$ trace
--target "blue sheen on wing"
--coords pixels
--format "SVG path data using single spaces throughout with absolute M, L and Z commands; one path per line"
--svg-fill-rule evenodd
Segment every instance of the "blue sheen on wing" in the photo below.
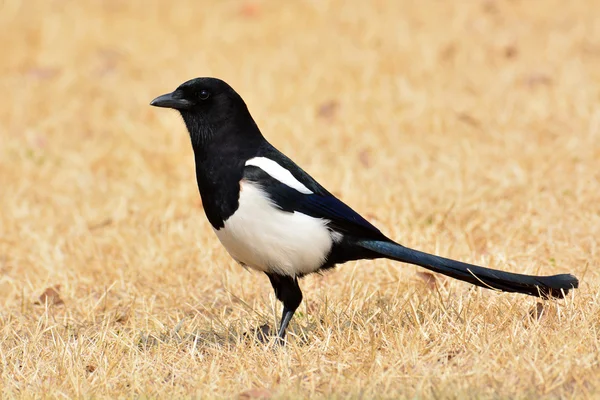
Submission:
M 329 227 L 341 233 L 363 238 L 386 239 L 384 235 L 375 227 L 347 205 L 328 192 L 309 194 L 305 194 L 273 178 L 258 167 L 246 166 L 244 174 L 244 180 L 255 183 L 259 186 L 276 206 L 287 212 L 300 212 L 312 217 L 330 220 Z

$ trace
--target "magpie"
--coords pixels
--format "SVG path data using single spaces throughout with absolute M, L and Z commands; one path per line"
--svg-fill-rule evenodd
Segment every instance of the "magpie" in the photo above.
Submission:
M 221 243 L 235 261 L 245 267 L 264 272 L 268 277 L 278 300 L 283 303 L 283 311 L 277 336 L 283 341 L 289 323 L 303 298 L 298 279 L 312 273 L 321 272 L 352 260 L 385 258 L 415 265 L 482 287 L 507 292 L 515 292 L 545 298 L 563 298 L 571 289 L 578 288 L 578 279 L 570 274 L 547 276 L 536 276 L 505 272 L 469 264 L 411 249 L 397 243 L 328 191 L 289 158 L 278 150 L 265 139 L 240 95 L 224 81 L 216 78 L 205 77 L 190 80 L 180 85 L 175 91 L 155 98 L 149 105 L 174 109 L 179 112 L 188 130 L 194 152 L 197 183 L 206 216 Z

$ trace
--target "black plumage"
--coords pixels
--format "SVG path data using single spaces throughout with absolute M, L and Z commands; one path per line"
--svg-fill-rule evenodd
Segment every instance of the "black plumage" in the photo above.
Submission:
M 263 272 L 268 276 L 277 297 L 285 305 L 278 335 L 282 340 L 289 322 L 303 298 L 298 279 L 307 274 L 330 268 L 351 260 L 385 258 L 415 264 L 436 272 L 482 287 L 543 297 L 561 298 L 578 285 L 577 278 L 569 274 L 550 276 L 533 276 L 494 270 L 436 256 L 407 248 L 386 237 L 382 232 L 329 192 L 290 159 L 275 148 L 264 138 L 241 97 L 226 82 L 213 78 L 197 78 L 184 83 L 173 92 L 156 98 L 151 105 L 176 109 L 180 112 L 189 132 L 195 156 L 197 183 L 207 217 L 224 246 L 238 262 Z

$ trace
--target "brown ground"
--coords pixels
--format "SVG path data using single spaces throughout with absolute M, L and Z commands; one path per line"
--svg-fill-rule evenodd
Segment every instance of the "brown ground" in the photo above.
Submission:
M 420 1 L 130 1 L 0 1 L 0 302 L 0 384 L 2 397 L 216 397 L 331 398 L 588 398 L 600 396 L 600 107 L 600 2 L 594 0 Z M 441 277 L 436 285 L 416 267 L 384 261 L 350 263 L 327 275 L 308 277 L 302 283 L 305 296 L 286 349 L 274 349 L 246 339 L 242 333 L 277 319 L 280 310 L 265 276 L 240 269 L 222 249 L 204 216 L 195 184 L 192 153 L 185 128 L 176 113 L 148 107 L 149 100 L 196 76 L 219 76 L 240 91 L 266 136 L 335 193 L 402 244 L 458 259 L 513 271 L 544 274 L 572 272 L 581 278 L 580 289 L 563 301 L 536 304 L 536 298 L 487 291 Z

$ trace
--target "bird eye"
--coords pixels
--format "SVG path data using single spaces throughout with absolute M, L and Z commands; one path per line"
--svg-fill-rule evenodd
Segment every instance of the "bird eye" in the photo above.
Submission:
M 201 90 L 199 94 L 199 98 L 202 100 L 206 100 L 210 97 L 210 93 L 206 90 Z

